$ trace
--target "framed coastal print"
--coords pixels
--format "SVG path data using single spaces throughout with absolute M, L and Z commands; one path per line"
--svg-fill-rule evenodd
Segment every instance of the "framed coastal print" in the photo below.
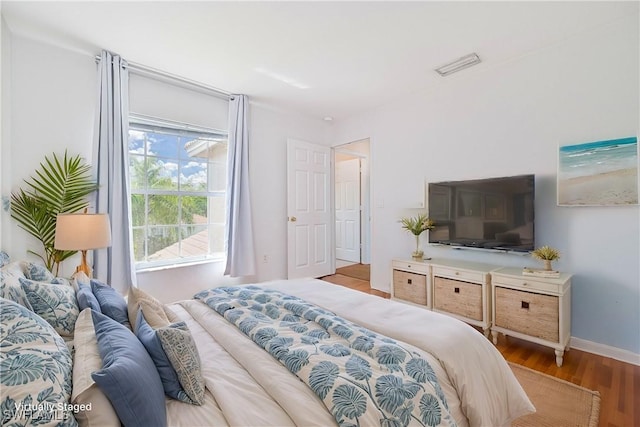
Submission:
M 638 142 L 637 136 L 618 139 L 590 142 L 563 146 L 559 146 L 557 185 L 557 203 L 561 206 L 595 206 L 638 205 L 638 171 L 639 167 Z

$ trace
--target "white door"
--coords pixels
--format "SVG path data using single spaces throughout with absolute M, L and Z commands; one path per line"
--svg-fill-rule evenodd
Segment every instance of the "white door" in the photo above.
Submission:
M 288 278 L 319 277 L 334 273 L 333 242 L 333 214 L 331 200 L 331 152 L 329 148 L 297 140 L 288 141 L 287 165 L 288 217 Z
M 356 159 L 337 161 L 335 165 L 335 206 L 336 218 L 335 222 L 336 232 L 336 258 L 342 260 L 358 263 L 361 261 L 360 240 L 360 158 Z

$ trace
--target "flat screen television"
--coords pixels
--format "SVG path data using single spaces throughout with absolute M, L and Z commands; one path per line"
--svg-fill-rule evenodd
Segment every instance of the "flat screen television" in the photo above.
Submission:
M 535 180 L 533 174 L 482 179 L 428 183 L 428 214 L 435 224 L 435 228 L 429 232 L 429 243 L 486 249 L 522 252 L 534 251 L 534 210 Z

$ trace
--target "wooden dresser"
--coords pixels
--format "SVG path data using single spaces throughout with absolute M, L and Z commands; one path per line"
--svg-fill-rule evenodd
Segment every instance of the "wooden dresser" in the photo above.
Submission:
M 431 287 L 428 279 L 429 271 L 429 264 L 423 261 L 392 260 L 392 290 L 391 294 L 392 298 L 419 305 L 427 308 L 431 308 Z
M 571 326 L 571 275 L 562 273 L 559 277 L 555 278 L 536 276 L 524 276 L 520 268 L 502 268 L 491 272 L 492 317 L 494 322 L 491 331 L 494 344 L 496 344 L 498 333 L 509 335 L 550 347 L 555 350 L 557 366 L 562 366 L 564 351 L 569 349 Z
M 481 327 L 488 338 L 491 326 L 490 272 L 500 266 L 480 263 L 445 259 L 434 259 L 419 261 L 397 260 L 392 260 L 392 298 L 397 299 L 450 315 L 475 326 Z
M 439 259 L 433 259 L 429 261 L 431 268 L 431 278 L 433 285 L 433 310 L 450 315 L 468 323 L 482 328 L 485 336 L 489 336 L 491 325 L 490 272 L 500 267 L 495 265 L 457 260 Z

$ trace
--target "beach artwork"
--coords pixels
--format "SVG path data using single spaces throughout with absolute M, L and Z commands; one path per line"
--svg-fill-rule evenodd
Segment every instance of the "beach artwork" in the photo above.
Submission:
M 558 205 L 567 206 L 624 205 L 638 204 L 638 143 L 637 136 L 619 139 L 592 142 L 559 147 L 558 174 Z

